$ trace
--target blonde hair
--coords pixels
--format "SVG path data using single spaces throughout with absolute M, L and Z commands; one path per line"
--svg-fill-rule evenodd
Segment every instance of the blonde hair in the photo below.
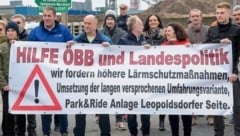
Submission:
M 214 7 L 217 9 L 218 8 L 225 8 L 230 10 L 231 8 L 230 3 L 226 2 L 222 2 L 218 4 Z
M 126 22 L 128 29 L 129 30 L 131 31 L 138 20 L 142 21 L 141 20 L 137 15 L 136 15 L 132 15 L 134 16 L 130 16 L 127 20 L 127 24 Z
M 1 23 L 4 27 L 5 29 L 6 25 L 6 22 L 4 20 L 0 20 L 0 25 Z

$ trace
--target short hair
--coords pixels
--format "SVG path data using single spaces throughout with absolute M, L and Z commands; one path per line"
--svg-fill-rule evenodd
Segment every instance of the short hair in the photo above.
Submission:
M 20 14 L 16 14 L 12 16 L 11 15 L 11 20 L 15 18 L 21 18 L 21 20 L 25 22 L 26 21 L 26 17 L 24 15 Z
M 202 11 L 198 9 L 192 9 L 191 11 L 190 9 L 189 16 L 190 18 L 191 16 L 191 12 L 199 12 L 201 17 L 202 17 Z
M 216 10 L 218 8 L 223 8 L 230 9 L 230 3 L 226 2 L 222 2 L 218 4 L 215 6 Z
M 171 26 L 173 29 L 176 35 L 177 40 L 183 41 L 181 40 L 186 40 L 188 37 L 187 33 L 183 25 L 177 22 L 171 22 L 166 26 Z
M 55 16 L 56 14 L 56 9 L 54 7 L 50 6 L 46 6 L 43 11 L 48 10 L 52 11 Z
M 4 27 L 5 29 L 6 25 L 6 22 L 4 20 L 0 20 L 0 25 L 1 23 Z
M 162 22 L 159 16 L 155 14 L 152 14 L 148 16 L 145 22 L 144 26 L 144 30 L 142 31 L 148 31 L 150 29 L 149 22 L 150 17 L 155 16 L 157 19 L 159 23 L 158 28 L 162 28 L 161 29 L 163 28 Z
M 237 11 L 240 10 L 240 5 L 237 5 L 233 7 L 233 11 Z
M 136 15 L 132 15 L 134 16 L 130 16 L 127 20 L 127 26 L 129 31 L 131 31 L 136 23 L 138 19 L 139 20 L 142 20 Z

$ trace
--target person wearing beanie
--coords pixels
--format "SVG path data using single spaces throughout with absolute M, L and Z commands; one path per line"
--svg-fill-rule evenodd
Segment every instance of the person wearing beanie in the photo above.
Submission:
M 117 44 L 122 36 L 127 33 L 125 32 L 127 31 L 125 31 L 120 28 L 118 28 L 117 23 L 116 16 L 117 18 L 116 12 L 112 10 L 107 10 L 105 14 L 105 16 L 103 28 L 101 31 L 101 32 L 112 40 L 113 45 L 117 45 Z M 126 128 L 123 121 L 123 116 L 125 115 L 119 114 L 117 115 L 116 116 L 116 127 L 120 130 L 126 130 Z
M 114 45 L 116 45 L 119 41 L 122 35 L 124 35 L 126 32 L 123 30 L 119 28 L 118 28 L 117 24 L 117 20 L 115 19 L 117 19 L 116 12 L 112 10 L 107 10 L 105 14 L 104 24 L 103 25 L 103 29 L 100 31 L 104 34 L 111 39 Z
M 10 50 L 11 44 L 13 41 L 18 40 L 19 30 L 18 26 L 16 23 L 12 22 L 8 22 L 5 29 L 6 34 L 7 38 L 7 41 L 1 44 L 0 47 L 0 86 L 2 94 L 3 107 L 2 122 L 2 127 L 3 135 L 6 136 L 13 136 L 15 135 L 14 128 L 15 124 L 14 123 L 14 115 L 13 115 L 9 113 L 8 114 L 9 108 L 8 98 L 9 90 L 8 80 L 9 66 Z

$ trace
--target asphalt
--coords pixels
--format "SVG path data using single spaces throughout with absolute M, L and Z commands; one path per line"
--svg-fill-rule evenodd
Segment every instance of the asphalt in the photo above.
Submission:
M 207 125 L 206 117 L 198 117 L 197 120 L 197 125 L 193 126 L 192 129 L 192 136 L 214 136 L 214 131 L 212 126 Z M 168 118 L 169 117 L 166 117 L 165 122 L 166 131 L 159 131 L 158 126 L 158 116 L 156 115 L 152 115 L 151 118 L 151 125 L 150 136 L 171 136 L 169 123 Z M 95 115 L 87 115 L 87 119 L 86 134 L 85 136 L 99 136 L 100 134 L 98 124 L 96 124 Z M 114 136 L 129 136 L 129 134 L 128 130 L 122 131 L 116 128 L 115 125 L 115 115 L 111 115 L 110 117 L 111 125 L 111 135 Z M 73 136 L 73 129 L 75 124 L 74 115 L 70 115 L 68 116 L 69 124 L 68 128 L 69 136 Z M 230 126 L 226 126 L 225 129 L 225 136 L 234 136 L 234 126 L 232 125 Z M 41 129 L 41 122 L 40 117 L 41 116 L 37 115 L 37 132 L 38 136 L 42 136 L 43 135 Z M 60 136 L 59 132 L 53 130 L 54 127 L 52 122 L 52 135 L 50 136 Z M 180 122 L 180 136 L 183 136 L 183 133 L 182 122 Z M 0 114 L 2 114 L 2 103 L 0 99 Z M 224 122 L 228 122 L 231 116 L 227 116 Z M 138 126 L 141 127 L 141 123 L 139 119 L 140 118 L 138 115 Z M 143 136 L 141 135 L 141 131 L 139 128 L 139 133 L 138 136 Z M 2 115 L 0 115 L 0 120 L 2 120 Z M 0 130 L 0 134 L 2 135 L 2 130 Z

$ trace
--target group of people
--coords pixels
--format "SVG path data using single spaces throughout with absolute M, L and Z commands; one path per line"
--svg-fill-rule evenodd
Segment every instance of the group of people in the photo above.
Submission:
M 36 136 L 36 122 L 35 115 L 13 115 L 7 112 L 9 108 L 8 101 L 8 94 L 11 89 L 8 84 L 8 72 L 10 52 L 10 48 L 13 42 L 17 40 L 32 41 L 57 42 L 66 42 L 69 49 L 76 43 L 91 43 L 102 44 L 103 48 L 112 45 L 123 45 L 142 46 L 147 49 L 153 46 L 161 46 L 182 45 L 187 47 L 191 44 L 200 43 L 232 43 L 233 65 L 233 72 L 228 81 L 233 82 L 234 98 L 234 124 L 235 136 L 240 136 L 240 99 L 237 98 L 240 96 L 240 84 L 238 81 L 238 64 L 240 41 L 240 6 L 233 7 L 233 17 L 231 13 L 230 3 L 223 2 L 216 5 L 216 17 L 217 23 L 213 26 L 207 26 L 202 23 L 202 12 L 198 9 L 192 9 L 189 14 L 190 24 L 187 29 L 181 24 L 177 22 L 171 22 L 164 27 L 159 16 L 152 14 L 146 18 L 145 23 L 136 15 L 130 16 L 127 15 L 127 4 L 120 4 L 120 17 L 117 17 L 115 11 L 111 10 L 106 11 L 102 29 L 98 31 L 98 21 L 95 15 L 88 15 L 84 17 L 83 24 L 83 31 L 75 37 L 71 34 L 67 27 L 56 21 L 56 10 L 52 7 L 45 7 L 42 16 L 43 18 L 39 25 L 28 34 L 24 28 L 26 18 L 22 15 L 15 15 L 11 17 L 10 21 L 0 20 L 0 85 L 3 101 L 3 117 L 2 124 L 3 136 L 25 136 L 26 128 L 29 136 Z M 101 136 L 111 136 L 111 131 L 110 120 L 108 114 L 97 114 L 98 122 Z M 86 127 L 86 115 L 82 114 L 76 114 L 75 119 L 76 126 L 73 130 L 74 136 L 84 136 Z M 196 118 L 191 115 L 181 115 L 184 131 L 184 136 L 191 136 L 192 125 L 196 123 Z M 224 136 L 224 123 L 223 116 L 209 116 L 215 120 L 209 124 L 214 124 L 215 136 Z M 138 130 L 137 115 L 132 114 L 127 116 L 127 123 L 130 135 L 133 136 L 138 136 Z M 68 135 L 68 120 L 66 114 L 56 116 L 56 120 L 58 120 L 59 130 L 62 136 Z M 44 136 L 50 136 L 50 128 L 52 120 L 52 115 L 41 115 L 42 131 Z M 143 136 L 150 136 L 150 115 L 140 115 L 141 119 L 141 130 Z M 179 115 L 169 115 L 169 119 L 172 136 L 179 136 Z M 116 115 L 117 126 L 124 130 L 123 117 L 126 115 Z M 159 128 L 161 131 L 165 130 L 164 123 L 165 115 L 159 115 Z

